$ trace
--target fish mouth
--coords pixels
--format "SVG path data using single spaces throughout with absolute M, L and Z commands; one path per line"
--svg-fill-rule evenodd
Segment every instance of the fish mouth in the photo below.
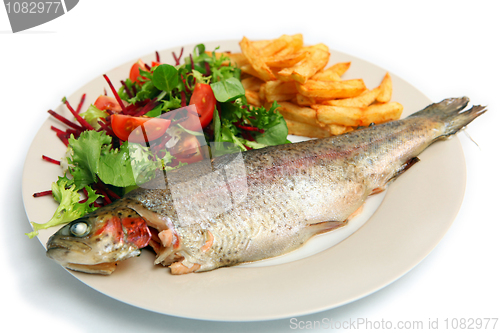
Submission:
M 84 255 L 92 250 L 91 246 L 85 243 L 78 241 L 73 240 L 69 240 L 62 238 L 53 238 L 47 243 L 47 247 L 46 256 L 62 264 L 69 263 L 67 262 L 73 261 L 75 255 L 79 256 Z
M 91 251 L 92 247 L 84 242 L 68 238 L 62 237 L 60 238 L 52 239 L 51 238 L 47 244 L 47 251 L 55 249 L 62 249 L 70 251 L 78 251 L 82 253 L 86 253 Z
M 118 264 L 118 262 L 108 262 L 106 263 L 102 263 L 91 265 L 68 263 L 64 264 L 63 267 L 75 271 L 86 273 L 94 274 L 109 275 L 114 272 Z
M 73 253 L 73 249 L 70 246 L 58 244 L 53 244 L 47 248 L 46 256 L 54 260 L 64 267 L 71 270 L 81 272 L 95 274 L 109 275 L 115 270 L 118 263 L 117 261 L 92 264 L 90 262 L 89 264 L 73 262 L 71 261 L 80 261 L 72 256 L 70 259 L 70 253 Z
M 54 245 L 52 244 L 47 246 L 47 252 L 52 250 L 61 249 L 66 250 L 70 250 L 70 247 L 69 246 L 61 245 Z
M 72 250 L 71 243 L 66 242 L 56 241 L 51 240 L 51 241 L 47 243 L 47 251 L 53 250 L 57 250 L 57 249 L 61 250 L 66 250 L 70 251 Z

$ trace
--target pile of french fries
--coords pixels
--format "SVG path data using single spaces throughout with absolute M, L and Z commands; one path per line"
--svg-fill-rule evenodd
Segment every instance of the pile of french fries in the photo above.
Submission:
M 362 79 L 342 80 L 342 75 L 350 68 L 350 62 L 336 63 L 326 68 L 330 58 L 329 48 L 322 43 L 304 47 L 302 34 L 282 36 L 272 40 L 249 41 L 245 36 L 240 43 L 242 53 L 224 53 L 242 72 L 242 83 L 245 89 L 247 101 L 254 106 L 267 106 L 274 101 L 280 102 L 279 110 L 287 122 L 289 134 L 319 138 L 342 134 L 353 130 L 361 126 L 368 126 L 373 123 L 377 124 L 397 119 L 401 116 L 403 106 L 396 102 L 391 102 L 392 90 L 392 81 L 388 72 L 385 76 L 379 86 L 369 90 Z

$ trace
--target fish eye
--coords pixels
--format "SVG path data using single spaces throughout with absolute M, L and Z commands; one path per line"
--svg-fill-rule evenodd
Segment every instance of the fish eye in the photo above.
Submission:
M 71 225 L 69 229 L 72 235 L 76 236 L 77 237 L 82 237 L 86 235 L 88 230 L 88 226 L 87 223 L 83 222 L 79 221 L 81 222 L 76 222 Z

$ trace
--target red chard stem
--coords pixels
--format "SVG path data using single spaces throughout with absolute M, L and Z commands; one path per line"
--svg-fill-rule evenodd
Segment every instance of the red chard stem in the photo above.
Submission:
M 48 195 L 52 195 L 52 191 L 51 190 L 47 190 L 47 191 L 38 192 L 33 194 L 33 197 L 39 197 Z
M 156 98 L 154 98 L 149 102 L 138 112 L 134 115 L 134 116 L 138 117 L 143 115 L 150 111 L 151 110 L 156 106 Z
M 88 130 L 93 130 L 93 127 L 74 110 L 66 99 L 65 98 L 65 103 L 69 110 L 75 117 L 82 126 L 83 127 Z
M 81 109 L 85 100 L 86 96 L 86 94 L 83 94 L 78 105 L 76 112 L 79 113 L 81 112 Z
M 105 79 L 109 85 L 113 93 L 113 94 L 120 105 L 121 109 L 124 110 L 125 108 L 123 102 L 119 96 L 116 90 L 112 84 L 110 80 L 106 74 L 103 75 Z
M 58 138 L 67 146 L 69 145 L 68 139 L 67 138 L 65 134 L 61 134 L 57 133 Z
M 57 165 L 60 165 L 60 161 L 58 161 L 49 157 L 45 155 L 42 155 L 42 159 L 46 161 L 50 162 Z
M 239 124 L 235 124 L 235 126 L 241 129 L 249 131 L 256 131 L 260 133 L 264 133 L 264 130 L 262 129 L 256 128 L 258 127 L 248 126 L 244 126 Z
M 132 93 L 131 93 L 126 84 L 122 79 L 121 81 L 120 81 L 122 85 L 124 88 L 125 92 L 126 92 L 128 97 L 131 98 L 133 97 Z
M 51 126 L 51 129 L 54 131 L 58 134 L 63 134 L 64 136 L 65 132 L 53 126 Z
M 175 66 L 176 64 L 176 66 L 180 64 L 180 60 L 182 56 L 183 52 L 183 48 L 184 49 L 182 46 L 179 57 L 176 57 L 175 52 L 172 52 L 172 54 L 176 63 Z
M 83 131 L 84 131 L 84 128 L 70 121 L 64 117 L 58 114 L 52 110 L 48 110 L 48 113 L 66 125 L 78 130 Z
M 211 74 L 210 66 L 209 66 L 208 62 L 205 62 L 205 66 L 206 72 L 205 76 L 210 76 Z
M 193 58 L 191 53 L 189 56 L 190 57 L 191 65 L 191 71 L 195 70 L 194 69 L 194 63 Z
M 185 107 L 186 105 L 186 99 L 185 92 L 183 91 L 181 91 L 181 107 Z

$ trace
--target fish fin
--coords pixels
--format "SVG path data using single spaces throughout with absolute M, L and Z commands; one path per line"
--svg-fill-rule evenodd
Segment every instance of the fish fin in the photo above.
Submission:
M 372 195 L 380 193 L 386 190 L 387 186 L 385 185 L 381 187 L 378 187 L 372 190 L 372 192 L 368 195 Z
M 186 274 L 190 273 L 195 272 L 200 269 L 201 265 L 195 263 L 190 266 L 192 267 L 188 267 L 183 264 L 184 263 L 178 262 L 174 262 L 173 264 L 169 266 L 171 271 L 171 274 L 176 275 Z
M 445 125 L 444 134 L 435 139 L 442 139 L 454 134 L 461 130 L 476 118 L 486 112 L 486 107 L 478 105 L 472 106 L 470 109 L 463 111 L 469 102 L 468 97 L 463 97 L 461 98 L 449 98 L 437 103 L 432 104 L 420 111 L 413 114 L 408 117 L 421 117 L 430 118 L 443 123 Z
M 420 160 L 418 157 L 414 157 L 412 158 L 411 158 L 403 164 L 398 168 L 393 176 L 389 178 L 387 182 L 382 186 L 373 189 L 369 195 L 372 195 L 380 193 L 386 190 L 389 183 L 393 181 L 406 171 L 412 166 Z
M 445 99 L 440 102 L 431 104 L 424 108 L 424 109 L 410 115 L 409 117 L 443 118 L 451 116 L 450 115 L 454 116 L 465 108 L 469 102 L 469 97 L 463 97 L 461 98 L 451 98 Z
M 414 158 L 411 158 L 403 164 L 401 166 L 396 172 L 387 182 L 388 183 L 396 179 L 406 171 L 418 162 L 421 160 L 417 157 L 412 157 Z
M 354 212 L 349 215 L 346 221 L 350 221 L 351 220 L 357 216 L 362 213 L 364 206 L 364 202 L 362 205 L 357 208 Z
M 347 224 L 347 220 L 345 221 L 331 221 L 321 222 L 309 225 L 309 230 L 313 232 L 313 234 L 319 234 L 333 230 L 341 227 L 346 225 Z

